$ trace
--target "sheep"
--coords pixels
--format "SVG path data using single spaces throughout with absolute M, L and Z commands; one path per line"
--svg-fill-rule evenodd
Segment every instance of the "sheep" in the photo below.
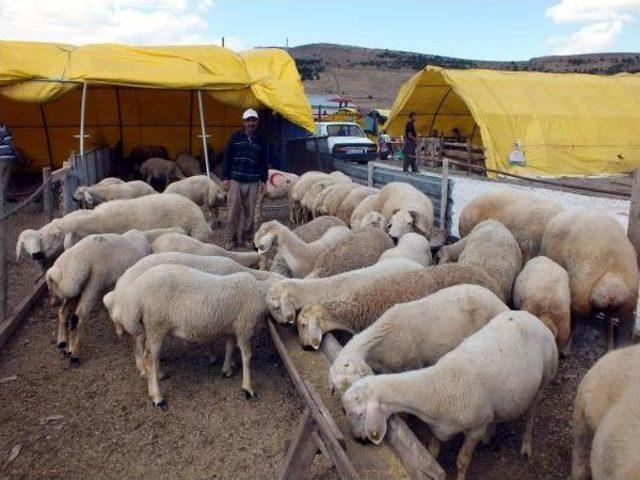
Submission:
M 123 233 L 131 229 L 148 230 L 160 228 L 179 227 L 187 234 L 201 241 L 207 241 L 211 239 L 213 233 L 198 206 L 185 197 L 175 194 L 164 194 L 160 195 L 150 195 L 134 199 L 116 200 L 98 205 L 95 209 L 81 216 L 72 216 L 68 215 L 59 220 L 52 228 L 51 236 L 64 237 L 65 244 L 69 245 L 90 234 L 101 233 Z
M 176 158 L 175 163 L 177 167 L 186 177 L 199 176 L 203 174 L 202 168 L 199 161 L 188 153 L 183 152 L 179 154 Z
M 147 183 L 151 184 L 153 180 L 164 181 L 164 189 L 168 186 L 169 182 L 174 178 L 181 179 L 185 179 L 184 175 L 177 166 L 175 162 L 170 161 L 163 158 L 154 157 L 148 159 L 143 162 L 139 169 L 140 173 Z
M 565 269 L 547 257 L 540 256 L 530 259 L 516 278 L 513 289 L 513 304 L 515 309 L 528 311 L 540 319 L 551 331 L 556 339 L 559 351 L 565 355 L 570 354 L 571 342 L 571 315 L 570 311 L 571 299 L 568 274 Z
M 343 201 L 351 191 L 359 185 L 350 182 L 348 183 L 340 183 L 332 187 L 330 193 L 325 198 L 318 208 L 317 210 L 317 214 L 322 215 L 336 215 Z
M 285 279 L 275 284 L 267 293 L 267 301 L 271 315 L 278 323 L 294 323 L 297 312 L 306 305 L 319 302 L 328 297 L 339 299 L 344 295 L 348 296 L 351 289 L 371 284 L 377 281 L 382 280 L 403 272 L 409 272 L 424 269 L 420 265 L 412 261 L 404 259 L 390 259 L 375 264 L 369 267 L 343 273 L 335 276 L 318 279 Z
M 263 203 L 265 198 L 274 199 L 284 198 L 288 196 L 293 185 L 297 182 L 300 177 L 298 175 L 273 169 L 269 169 L 268 174 L 268 178 L 265 189 L 262 193 L 258 193 L 254 219 L 254 224 L 259 225 L 262 220 L 262 211 Z
M 207 256 L 221 256 L 229 258 L 246 267 L 258 266 L 262 260 L 262 254 L 255 252 L 235 252 L 226 250 L 214 244 L 201 242 L 193 238 L 184 235 L 174 234 L 163 235 L 152 242 L 151 249 L 153 253 L 176 252 Z
M 430 236 L 433 224 L 433 206 L 429 198 L 412 185 L 402 182 L 390 182 L 382 188 L 373 205 L 373 210 L 381 213 L 388 222 L 390 236 L 395 239 L 399 239 L 403 235 L 411 231 L 416 231 L 426 237 Z
M 294 277 L 302 277 L 307 275 L 313 270 L 320 255 L 325 251 L 331 251 L 336 245 L 350 234 L 350 230 L 346 227 L 342 226 L 330 227 L 321 238 L 311 243 L 306 243 L 278 221 L 274 220 L 262 224 L 254 236 L 254 243 L 259 253 L 264 254 L 273 246 L 277 245 L 278 249 Z
M 631 479 L 640 478 L 640 464 L 637 453 L 637 447 L 640 441 L 640 412 L 638 408 L 638 399 L 640 395 L 640 377 L 637 367 L 640 363 L 640 346 L 632 346 L 607 353 L 586 373 L 578 388 L 574 404 L 574 417 L 571 480 Z
M 493 219 L 501 222 L 510 230 L 521 248 L 524 263 L 540 254 L 540 247 L 543 233 L 549 220 L 562 211 L 563 207 L 560 203 L 519 190 L 504 188 L 476 197 L 462 209 L 459 221 L 459 232 L 461 237 L 468 235 L 477 224 L 487 219 Z
M 354 209 L 349 220 L 349 223 L 352 229 L 359 228 L 361 225 L 363 220 L 369 213 L 373 212 L 380 213 L 375 211 L 374 206 L 377 203 L 379 194 L 374 194 L 364 198 Z M 386 218 L 385 223 L 386 225 Z
M 317 278 L 335 275 L 347 271 L 370 266 L 377 262 L 382 253 L 393 247 L 393 241 L 385 232 L 376 228 L 366 227 L 351 232 L 343 238 L 331 249 L 326 249 L 318 256 L 313 269 L 306 278 Z
M 375 228 L 382 230 L 386 232 L 388 227 L 387 222 L 384 216 L 378 212 L 370 212 L 365 215 L 358 226 L 352 228 L 364 228 L 368 227 Z
M 489 289 L 504 301 L 494 280 L 482 269 L 471 265 L 445 264 L 406 273 L 399 273 L 380 280 L 345 286 L 339 296 L 327 296 L 318 300 L 314 303 L 309 302 L 301 308 L 297 321 L 300 342 L 303 347 L 319 348 L 324 333 L 334 330 L 344 330 L 354 334 L 363 330 L 373 323 L 387 310 L 395 304 L 419 299 L 447 287 L 465 283 L 483 286 Z
M 247 398 L 255 397 L 250 376 L 250 361 L 251 357 L 250 340 L 267 311 L 263 288 L 253 276 L 244 272 L 223 276 L 209 274 L 181 265 L 162 264 L 151 268 L 136 279 L 130 287 L 132 292 L 129 300 L 115 309 L 121 313 L 114 318 L 131 336 L 144 335 L 144 352 L 141 362 L 145 369 L 149 390 L 154 406 L 166 409 L 166 404 L 158 385 L 159 354 L 164 337 L 168 334 L 190 342 L 205 342 L 220 336 L 235 337 L 242 356 L 243 371 L 242 388 Z M 225 376 L 230 375 L 230 370 L 224 370 Z
M 463 340 L 481 328 L 497 315 L 510 309 L 489 290 L 480 286 L 463 284 L 442 289 L 420 300 L 399 304 L 386 311 L 379 319 L 366 329 L 354 336 L 341 350 L 331 366 L 330 373 L 331 384 L 343 393 L 356 379 L 373 374 L 373 370 L 395 372 L 421 368 L 435 363 L 442 356 L 453 349 Z
M 329 176 L 329 177 L 315 182 L 309 187 L 300 201 L 300 203 L 302 210 L 302 219 L 311 219 L 316 198 L 325 189 L 333 185 L 340 183 L 352 183 L 350 179 L 343 179 L 340 177 L 335 177 Z
M 120 184 L 125 183 L 125 181 L 119 178 L 115 177 L 106 177 L 100 181 L 95 184 L 95 185 L 104 186 Z
M 539 391 L 553 379 L 557 371 L 558 355 L 553 335 L 536 317 L 526 311 L 507 311 L 499 314 L 481 329 L 463 341 L 457 348 L 446 354 L 433 366 L 421 370 L 364 377 L 358 380 L 345 392 L 342 400 L 354 437 L 367 438 L 376 444 L 382 443 L 387 431 L 387 418 L 394 413 L 407 412 L 416 416 L 428 425 L 433 435 L 428 450 L 437 458 L 441 441 L 447 441 L 458 433 L 464 433 L 464 442 L 457 456 L 458 480 L 464 480 L 475 448 L 479 441 L 489 439 L 496 423 L 514 420 L 526 412 L 526 422 L 520 454 L 530 457 L 532 453 L 532 430 Z
M 379 258 L 379 261 L 392 258 L 407 258 L 427 267 L 431 264 L 432 256 L 429 241 L 423 236 L 413 232 L 411 232 L 402 236 L 395 247 L 383 252 Z
M 149 240 L 142 231 L 131 230 L 123 234 L 107 234 L 89 235 L 60 255 L 51 268 L 47 270 L 45 277 L 51 296 L 63 302 L 59 310 L 59 318 L 57 347 L 68 355 L 72 364 L 79 364 L 79 353 L 80 331 L 85 320 L 105 293 L 127 269 L 150 252 Z
M 352 214 L 356 207 L 367 197 L 379 193 L 379 189 L 373 187 L 357 186 L 352 189 L 342 202 L 336 214 L 337 217 L 348 223 L 349 223 Z
M 21 232 L 16 243 L 16 259 L 19 260 L 23 249 L 31 258 L 39 263 L 41 267 L 46 268 L 60 255 L 64 249 L 64 237 L 61 233 L 59 225 L 61 221 L 68 220 L 75 217 L 83 217 L 91 214 L 92 212 L 88 210 L 75 210 L 61 218 L 53 220 L 42 227 L 38 230 L 26 229 Z
M 292 231 L 302 240 L 307 243 L 313 242 L 321 238 L 328 229 L 335 226 L 346 226 L 345 222 L 336 217 L 330 216 L 323 216 L 315 219 L 308 223 L 299 226 Z M 276 273 L 290 277 L 292 273 L 289 268 L 281 253 L 279 251 L 273 259 L 271 266 L 270 271 Z
M 483 269 L 499 283 L 502 293 L 502 298 L 506 299 L 506 303 L 511 303 L 512 289 L 515 279 L 522 267 L 522 253 L 515 239 L 509 230 L 498 221 L 490 219 L 477 224 L 469 235 L 455 243 L 441 248 L 439 253 L 441 264 L 450 261 L 457 261 L 461 264 L 474 265 Z
M 92 208 L 101 203 L 119 199 L 129 199 L 136 198 L 157 193 L 155 189 L 150 185 L 140 180 L 134 180 L 134 181 L 104 185 L 82 186 L 78 187 L 73 195 L 74 200 L 79 202 L 83 201 L 88 208 Z
M 220 224 L 218 212 L 218 207 L 224 203 L 226 199 L 226 191 L 205 175 L 195 175 L 172 183 L 165 189 L 164 194 L 171 193 L 179 194 L 189 199 L 201 208 L 207 217 L 211 219 L 212 224 Z
M 336 187 L 345 184 L 339 183 L 335 184 L 331 184 L 318 193 L 313 202 L 310 209 L 312 217 L 315 218 L 322 215 L 319 210 L 326 197 L 330 194 L 332 190 Z
M 619 337 L 624 340 L 626 329 L 633 329 L 634 319 L 633 312 L 638 301 L 639 279 L 636 253 L 619 222 L 605 213 L 594 211 L 567 211 L 558 214 L 550 220 L 542 238 L 541 253 L 565 268 L 569 275 L 571 298 L 571 312 L 575 319 L 585 318 L 594 313 L 603 312 L 609 319 L 607 348 L 612 350 L 614 342 L 614 325 L 618 318 L 621 322 L 618 329 Z
M 303 174 L 295 183 L 291 188 L 289 196 L 290 198 L 290 219 L 292 222 L 301 223 L 302 219 L 302 208 L 301 201 L 309 188 L 315 183 L 320 180 L 324 180 L 333 178 L 343 178 L 343 176 L 337 175 L 331 175 L 317 171 L 310 171 Z

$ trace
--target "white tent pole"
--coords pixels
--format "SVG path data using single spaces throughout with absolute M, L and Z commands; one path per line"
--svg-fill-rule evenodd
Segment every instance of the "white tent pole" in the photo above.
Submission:
M 87 89 L 87 82 L 83 83 L 83 87 L 81 105 L 80 133 L 80 153 L 81 159 L 84 155 L 84 150 L 85 114 L 86 101 Z
M 202 91 L 198 90 L 199 115 L 200 117 L 201 131 L 204 153 L 207 178 L 210 174 L 210 172 L 207 143 L 207 138 L 205 126 L 203 106 L 202 95 Z

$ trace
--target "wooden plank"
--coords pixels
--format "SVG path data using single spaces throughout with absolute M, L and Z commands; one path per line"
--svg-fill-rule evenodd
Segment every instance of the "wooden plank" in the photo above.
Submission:
M 440 210 L 440 228 L 446 230 L 446 221 L 448 198 L 448 183 L 449 163 L 449 159 L 443 159 L 442 168 L 441 193 L 440 197 L 441 201 Z
M 291 444 L 286 454 L 284 464 L 278 476 L 278 480 L 297 480 L 306 476 L 318 450 L 318 446 L 315 438 L 313 434 L 316 428 L 310 413 L 310 408 L 306 407 L 294 431 Z
M 333 434 L 332 428 L 328 426 L 322 414 L 317 410 L 315 402 L 309 393 L 303 380 L 298 373 L 277 330 L 272 320 L 268 320 L 268 324 L 271 335 L 275 345 L 298 391 L 301 395 L 310 409 L 310 413 L 317 426 L 322 439 L 338 471 L 343 479 L 359 479 L 360 477 L 351 463 L 344 450 Z
M 317 391 L 313 385 L 309 382 L 303 379 L 303 381 L 308 390 L 309 393 L 314 401 L 316 406 L 327 422 L 337 440 L 344 446 L 345 439 L 336 424 L 333 418 L 324 405 Z
M 409 472 L 413 479 L 438 480 L 445 480 L 445 473 L 442 468 L 409 428 L 404 421 L 400 419 L 397 415 L 392 415 L 389 419 L 384 443 L 388 444 L 398 457 Z M 335 337 L 331 333 L 327 333 L 323 337 L 320 349 L 332 364 L 342 347 Z
M 633 174 L 632 186 L 630 204 L 629 213 L 628 228 L 627 233 L 630 240 L 633 245 L 639 260 L 640 258 L 640 169 L 636 169 Z
M 42 177 L 44 186 L 43 195 L 43 205 L 45 216 L 48 222 L 51 222 L 53 218 L 53 195 L 51 177 L 51 167 L 45 167 L 42 171 Z
M 0 348 L 2 348 L 5 343 L 31 310 L 32 306 L 37 302 L 47 289 L 45 280 L 41 279 L 32 293 L 24 299 L 13 316 L 9 318 L 0 325 Z

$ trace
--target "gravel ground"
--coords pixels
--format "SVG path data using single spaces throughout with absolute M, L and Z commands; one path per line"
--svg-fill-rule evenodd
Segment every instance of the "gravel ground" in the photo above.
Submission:
M 254 354 L 252 361 L 254 384 L 261 397 L 256 401 L 245 401 L 241 391 L 239 374 L 225 380 L 220 373 L 220 364 L 208 365 L 203 347 L 169 340 L 162 356 L 169 376 L 161 385 L 170 406 L 166 413 L 152 409 L 146 390 L 146 382 L 137 375 L 129 345 L 116 337 L 105 312 L 96 312 L 83 340 L 82 365 L 72 369 L 55 349 L 56 311 L 43 301 L 34 308 L 24 323 L 0 352 L 0 379 L 16 376 L 15 380 L 0 384 L 0 479 L 119 479 L 124 478 L 247 479 L 275 477 L 283 462 L 286 439 L 296 423 L 303 405 L 276 352 L 265 327 L 253 340 Z M 477 450 L 469 471 L 468 479 L 565 479 L 569 473 L 570 463 L 572 403 L 578 383 L 587 370 L 605 350 L 601 329 L 582 324 L 576 333 L 573 356 L 561 360 L 558 377 L 544 390 L 534 429 L 534 456 L 529 462 L 519 458 L 518 452 L 524 421 L 520 420 L 500 425 L 492 444 Z M 13 304 L 26 295 L 38 274 L 31 261 L 10 262 Z M 15 238 L 19 230 L 44 221 L 35 208 L 13 220 L 11 235 Z M 461 440 L 455 440 L 443 448 L 440 462 L 451 476 L 455 471 L 455 459 Z M 318 457 L 308 478 L 327 479 L 338 478 L 335 470 Z M 264 217 L 285 220 L 288 212 L 284 209 L 268 209 Z M 415 420 L 412 424 L 421 435 L 425 429 Z M 216 242 L 224 245 L 224 235 L 218 230 Z M 15 460 L 7 461 L 18 445 L 20 449 Z M 9 258 L 14 244 L 10 241 Z M 220 343 L 216 350 L 222 354 Z

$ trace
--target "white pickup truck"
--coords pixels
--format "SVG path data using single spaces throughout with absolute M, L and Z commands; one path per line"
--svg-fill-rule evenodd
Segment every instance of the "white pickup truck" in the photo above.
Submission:
M 365 163 L 371 160 L 375 160 L 377 155 L 377 145 L 367 138 L 361 127 L 357 123 L 349 122 L 316 122 L 316 130 L 315 135 L 318 137 L 327 137 L 328 152 L 335 158 L 343 160 Z

